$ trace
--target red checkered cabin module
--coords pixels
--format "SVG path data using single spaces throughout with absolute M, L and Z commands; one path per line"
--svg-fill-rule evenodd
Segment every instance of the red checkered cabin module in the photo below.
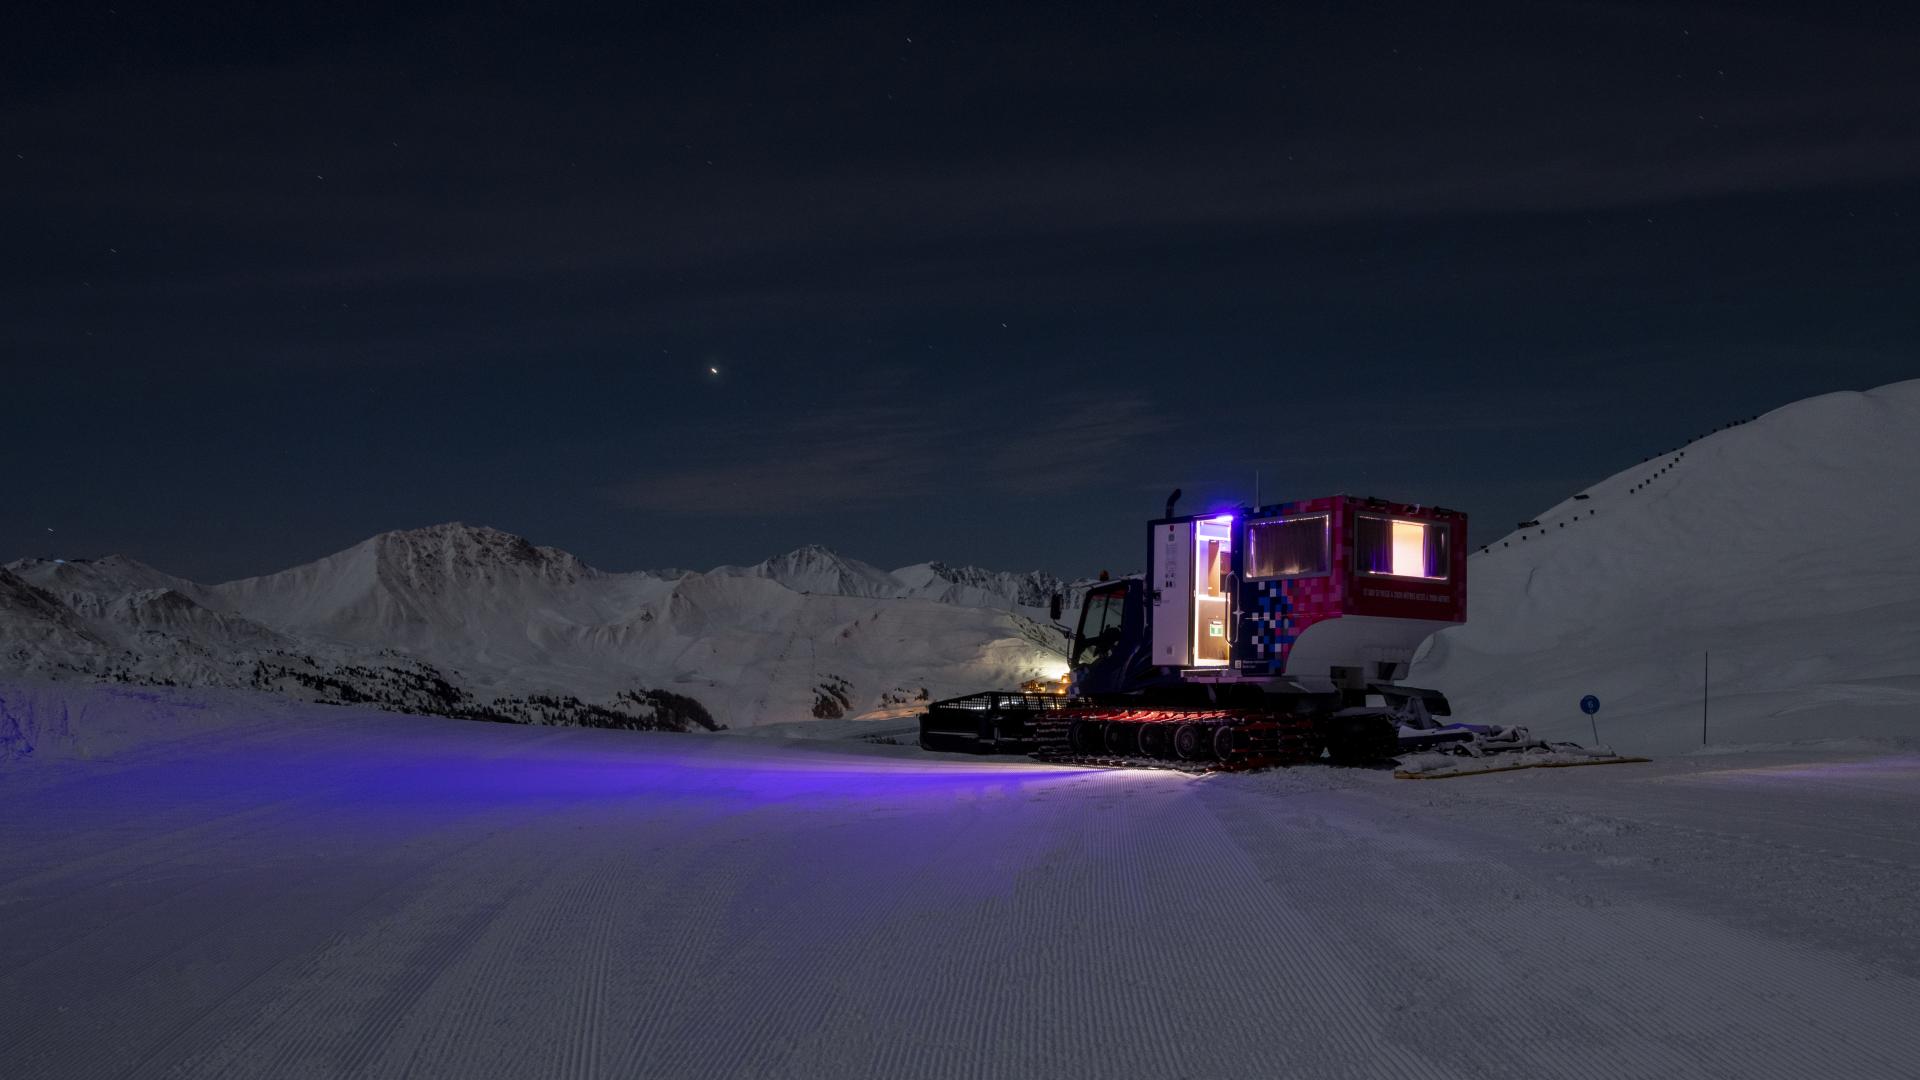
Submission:
M 1447 623 L 1465 621 L 1466 518 L 1463 514 L 1438 508 L 1342 495 L 1264 506 L 1245 513 L 1241 525 L 1244 541 L 1236 545 L 1242 585 L 1240 627 L 1235 659 L 1243 670 L 1285 673 L 1288 654 L 1303 631 L 1317 622 L 1353 615 Z

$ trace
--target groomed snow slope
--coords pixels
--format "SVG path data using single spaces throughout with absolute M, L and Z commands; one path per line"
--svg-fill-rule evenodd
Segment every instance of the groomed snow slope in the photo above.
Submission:
M 1797 402 L 1611 477 L 1539 515 L 1538 525 L 1520 530 L 1469 559 L 1469 620 L 1433 638 L 1408 680 L 1447 691 L 1460 719 L 1532 726 L 1536 733 L 1589 741 L 1589 725 L 1576 706 L 1584 693 L 1600 697 L 1600 738 L 1626 751 L 1668 752 L 1701 745 L 1703 653 L 1711 651 L 1708 739 L 1718 745 L 1920 733 L 1920 379 L 1861 393 L 1835 393 Z
M 0 713 L 40 732 L 29 759 L 0 765 L 0 1067 L 7 1079 L 441 1077 L 1109 1078 L 1911 1078 L 1920 1055 L 1920 757 L 1760 754 L 1426 782 L 1324 767 L 1206 778 L 979 761 L 898 747 L 474 724 L 229 695 L 0 684 Z

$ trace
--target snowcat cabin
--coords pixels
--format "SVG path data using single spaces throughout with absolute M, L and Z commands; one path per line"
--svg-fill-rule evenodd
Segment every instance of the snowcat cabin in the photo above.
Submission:
M 1332 497 L 1150 522 L 1146 602 L 1151 642 L 1151 664 L 1191 681 L 1285 678 L 1311 690 L 1354 689 L 1403 678 L 1413 650 L 1436 629 L 1465 619 L 1466 517 L 1452 510 L 1346 496 Z
M 1100 584 L 1089 590 L 1084 600 L 1069 662 L 1074 676 L 1082 682 L 1101 686 L 1114 685 L 1123 680 L 1122 671 L 1134 664 L 1143 617 L 1138 579 L 1122 579 Z

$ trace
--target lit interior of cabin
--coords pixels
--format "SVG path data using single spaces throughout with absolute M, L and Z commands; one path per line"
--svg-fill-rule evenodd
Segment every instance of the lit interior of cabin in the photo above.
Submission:
M 1193 642 L 1192 654 L 1195 666 L 1225 666 L 1229 660 L 1227 576 L 1230 568 L 1232 518 L 1223 517 L 1196 522 L 1194 570 L 1195 576 Z

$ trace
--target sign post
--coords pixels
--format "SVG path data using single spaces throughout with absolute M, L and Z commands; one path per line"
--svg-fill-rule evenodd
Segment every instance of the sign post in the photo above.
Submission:
M 1596 715 L 1600 708 L 1600 701 L 1596 696 L 1589 694 L 1583 697 L 1580 702 L 1580 709 L 1589 716 L 1595 746 L 1599 746 Z

